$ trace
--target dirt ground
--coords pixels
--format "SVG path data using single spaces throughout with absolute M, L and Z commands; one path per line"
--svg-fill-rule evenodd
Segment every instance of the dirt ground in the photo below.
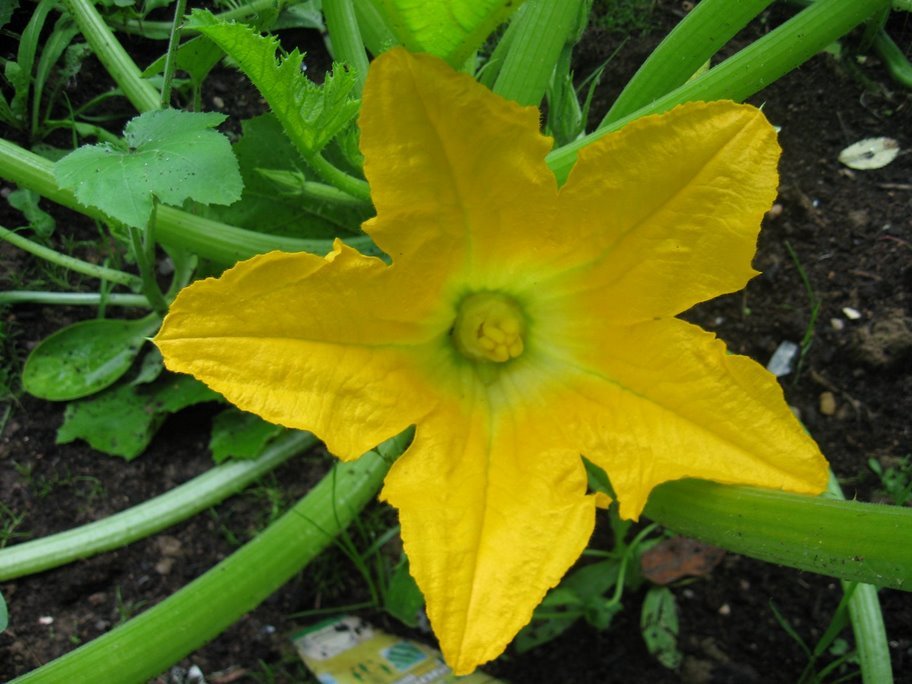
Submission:
M 788 399 L 831 462 L 849 499 L 885 500 L 880 481 L 867 465 L 871 457 L 887 468 L 912 452 L 912 310 L 912 95 L 890 81 L 876 56 L 842 62 L 823 53 L 752 99 L 782 131 L 781 194 L 761 234 L 755 266 L 761 273 L 744 291 L 695 307 L 686 317 L 716 332 L 734 350 L 766 364 L 781 341 L 801 342 L 809 328 L 813 295 L 821 302 L 812 341 L 800 372 L 781 378 Z M 486 670 L 512 682 L 795 682 L 808 660 L 797 643 L 775 619 L 774 605 L 806 643 L 814 644 L 827 627 L 841 594 L 837 580 L 728 555 L 709 576 L 671 586 L 680 606 L 682 666 L 668 671 L 649 655 L 638 630 L 641 593 L 624 596 L 624 608 L 607 632 L 580 624 L 555 641 L 521 656 L 510 651 Z M 330 458 L 320 448 L 285 465 L 259 486 L 183 524 L 118 551 L 2 585 L 10 610 L 10 628 L 0 636 L 0 681 L 21 674 L 105 632 L 120 621 L 160 601 L 229 554 L 267 521 L 278 491 L 280 507 L 294 503 L 327 468 Z M 95 452 L 82 444 L 54 445 L 64 406 L 18 396 L 0 434 L 0 503 L 24 517 L 12 542 L 39 537 L 100 518 L 161 493 L 212 466 L 206 445 L 212 407 L 195 407 L 169 419 L 145 455 L 130 463 Z M 332 549 L 240 622 L 180 665 L 198 664 L 210 681 L 310 682 L 290 645 L 289 636 L 314 619 L 293 617 L 298 612 L 362 602 L 368 598 L 365 586 L 343 553 Z M 648 52 L 685 11 L 681 2 L 661 1 L 653 8 L 652 29 L 625 44 L 593 106 L 597 118 Z M 22 358 L 40 339 L 67 322 L 93 315 L 90 311 L 22 305 L 0 311 L 9 337 L 2 353 Z M 896 681 L 912 682 L 912 594 L 886 590 L 881 593 Z M 841 149 L 860 139 L 883 136 L 895 138 L 903 151 L 888 167 L 854 172 L 836 160 Z M 622 38 L 608 29 L 592 29 L 578 49 L 576 76 L 583 78 L 613 52 Z M 234 107 L 258 107 L 258 99 L 233 71 L 220 72 L 205 100 L 231 92 Z M 32 266 L 6 243 L 0 244 L 0 280 L 4 290 Z M 59 232 L 92 235 L 96 228 L 71 213 L 54 209 Z M 735 41 L 737 45 L 772 28 L 790 12 L 777 6 Z M 889 27 L 898 44 L 912 52 L 912 15 L 900 15 Z M 392 619 L 369 609 L 359 614 L 390 631 L 403 631 Z M 2 203 L 0 225 L 18 224 Z M 378 503 L 367 515 L 392 517 Z M 90 71 L 79 77 L 89 83 L 100 74 Z M 310 73 L 326 64 L 317 54 Z M 803 285 L 799 263 L 814 294 Z M 140 55 L 150 47 L 131 43 Z M 304 35 L 316 53 L 320 44 Z M 834 672 L 831 682 L 852 670 Z M 852 645 L 850 630 L 840 636 Z

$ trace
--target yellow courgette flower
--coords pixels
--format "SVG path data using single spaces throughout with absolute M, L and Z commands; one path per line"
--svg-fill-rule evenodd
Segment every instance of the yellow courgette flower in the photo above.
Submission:
M 394 49 L 376 59 L 368 76 L 360 119 L 362 151 L 377 215 L 363 226 L 393 263 L 368 257 L 338 242 L 327 257 L 274 252 L 242 262 L 219 277 L 194 283 L 179 294 L 156 340 L 170 369 L 193 374 L 240 407 L 281 425 L 313 431 L 341 459 L 352 459 L 414 424 L 415 440 L 387 476 L 381 496 L 399 510 L 404 545 L 446 660 L 459 675 L 500 654 L 545 594 L 581 554 L 593 529 L 595 510 L 581 454 L 609 474 L 623 518 L 637 518 L 652 488 L 668 480 L 692 477 L 816 494 L 826 485 L 827 463 L 790 411 L 774 378 L 746 356 L 730 355 L 715 336 L 674 317 L 697 302 L 740 289 L 756 273 L 750 266 L 762 215 L 776 196 L 778 149 L 775 132 L 758 109 L 730 102 L 692 103 L 663 115 L 645 117 L 583 149 L 567 183 L 560 188 L 544 160 L 552 141 L 539 133 L 539 112 L 504 100 L 433 58 Z

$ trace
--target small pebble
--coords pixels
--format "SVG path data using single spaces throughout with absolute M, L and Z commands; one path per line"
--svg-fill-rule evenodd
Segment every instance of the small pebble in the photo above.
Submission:
M 179 554 L 182 544 L 180 540 L 172 536 L 165 535 L 160 537 L 156 540 L 156 544 L 160 552 L 165 556 L 175 556 Z
M 175 560 L 174 558 L 166 557 L 157 562 L 155 566 L 155 571 L 159 574 L 165 576 L 169 575 L 171 573 Z
M 196 665 L 192 665 L 187 672 L 185 680 L 187 684 L 205 684 L 205 677 L 201 669 Z
M 719 615 L 727 616 L 731 614 L 731 609 L 728 603 L 721 605 L 718 611 Z
M 798 345 L 788 340 L 784 340 L 779 344 L 766 367 L 771 373 L 777 377 L 781 377 L 791 373 L 799 355 L 800 349 Z
M 107 595 L 103 592 L 97 592 L 90 595 L 87 600 L 91 605 L 96 606 L 103 604 L 107 601 Z
M 819 409 L 822 414 L 828 416 L 834 415 L 836 411 L 836 400 L 832 392 L 826 391 L 819 396 Z
M 843 314 L 850 320 L 857 320 L 861 318 L 861 314 L 858 310 L 851 307 L 844 307 L 842 310 Z
M 225 105 L 224 99 L 217 95 L 212 97 L 212 102 L 215 108 L 220 109 L 224 109 Z
M 54 618 L 51 616 L 42 616 L 38 618 L 38 623 L 45 626 L 50 625 L 54 623 Z
M 838 331 L 842 331 L 845 327 L 845 323 L 842 319 L 838 318 L 831 318 L 830 323 L 833 330 Z
M 783 212 L 783 207 L 780 203 L 775 203 L 766 213 L 766 217 L 771 220 L 779 217 Z

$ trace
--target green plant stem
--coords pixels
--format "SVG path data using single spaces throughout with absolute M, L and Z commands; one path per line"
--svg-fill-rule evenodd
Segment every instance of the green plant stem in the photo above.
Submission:
M 331 41 L 333 57 L 335 61 L 347 64 L 354 70 L 357 81 L 356 91 L 359 97 L 363 89 L 369 65 L 352 0 L 324 0 L 322 7 Z
M 292 432 L 277 439 L 256 460 L 236 461 L 217 466 L 187 482 L 139 505 L 83 526 L 35 540 L 0 549 L 0 582 L 40 572 L 124 546 L 187 519 L 235 494 L 266 473 L 276 468 L 294 455 L 309 449 L 318 442 L 310 433 Z
M 876 51 L 883 60 L 886 67 L 892 78 L 898 83 L 907 88 L 912 88 L 912 65 L 903 52 L 882 27 L 875 35 L 873 44 Z
M 172 22 L 164 21 L 149 21 L 142 19 L 128 19 L 122 22 L 111 21 L 111 25 L 121 31 L 131 34 L 137 34 L 152 40 L 160 39 L 164 40 L 170 37 Z M 258 14 L 275 8 L 278 0 L 253 0 L 215 15 L 219 21 L 242 21 Z M 305 0 L 290 0 L 281 4 L 287 6 L 298 4 Z
M 161 243 L 187 250 L 201 257 L 226 265 L 272 250 L 303 251 L 324 255 L 332 250 L 332 241 L 327 239 L 299 239 L 272 235 L 246 230 L 194 215 L 172 207 L 160 205 L 156 211 L 157 238 Z M 22 187 L 28 188 L 50 200 L 91 217 L 104 221 L 111 220 L 98 210 L 80 205 L 71 192 L 58 187 L 53 174 L 53 163 L 8 141 L 0 139 L 0 176 Z M 346 243 L 364 252 L 377 253 L 370 238 L 357 236 L 345 239 Z
M 95 278 L 120 284 L 135 290 L 142 287 L 142 280 L 136 276 L 122 271 L 90 263 L 77 258 L 66 255 L 44 246 L 38 244 L 0 225 L 0 238 L 33 255 L 67 269 Z
M 175 71 L 177 50 L 179 45 L 182 25 L 186 8 L 186 0 L 176 0 L 173 21 L 170 32 L 168 48 L 166 53 L 160 102 L 160 107 L 165 108 L 170 107 L 172 84 Z
M 323 550 L 375 495 L 390 463 L 373 451 L 353 462 L 339 464 L 293 508 L 242 548 L 175 594 L 146 612 L 72 652 L 20 678 L 15 682 L 143 682 L 156 675 L 221 632 L 269 596 Z
M 393 46 L 398 44 L 398 41 L 372 0 L 353 0 L 357 21 L 364 44 L 372 54 L 377 55 Z
M 625 546 L 622 556 L 615 585 L 615 589 L 610 599 L 605 602 L 605 606 L 620 604 L 623 594 L 626 572 L 630 559 L 637 547 L 657 526 L 656 524 L 651 524 L 642 529 L 629 544 Z
M 537 105 L 541 102 L 562 49 L 577 26 L 582 4 L 582 0 L 565 0 L 558 2 L 547 0 L 528 0 L 522 15 L 515 19 L 516 28 L 512 35 L 509 48 L 493 89 L 495 93 L 524 105 Z
M 601 123 L 600 127 L 630 114 L 683 84 L 729 40 L 751 20 L 771 4 L 773 0 L 739 0 L 733 3 L 729 0 L 703 0 L 670 32 L 650 55 L 623 90 Z
M 57 129 L 63 128 L 70 131 L 75 130 L 78 135 L 83 138 L 95 138 L 102 142 L 107 142 L 115 146 L 121 145 L 123 141 L 120 137 L 111 133 L 100 126 L 74 121 L 72 119 L 64 120 L 58 120 L 46 119 L 43 126 L 43 130 L 47 133 Z
M 822 50 L 835 40 L 883 8 L 887 0 L 818 0 L 813 5 L 698 78 L 688 82 L 638 110 L 552 152 L 546 160 L 560 181 L 565 180 L 575 161 L 578 150 L 635 119 L 650 114 L 665 112 L 677 105 L 688 101 L 728 99 L 742 101 L 762 89 Z
M 149 301 L 144 295 L 111 293 L 103 295 L 99 293 L 83 293 L 15 290 L 11 291 L 0 291 L 0 305 L 23 303 L 58 305 L 79 305 L 98 306 L 103 305 L 144 308 L 151 308 Z
M 305 198 L 314 200 L 318 202 L 330 204 L 340 207 L 367 208 L 371 205 L 363 199 L 354 197 L 348 193 L 344 192 L 333 186 L 323 183 L 306 180 L 300 183 L 299 190 L 301 196 Z
M 364 201 L 370 201 L 370 190 L 367 182 L 346 173 L 335 166 L 318 152 L 307 157 L 306 161 L 322 179 L 333 186 L 357 199 Z
M 804 496 L 771 490 L 725 485 L 699 480 L 682 480 L 659 485 L 650 496 L 644 515 L 672 530 L 751 557 L 825 575 L 908 591 L 912 589 L 912 508 Z
M 149 260 L 144 244 L 143 231 L 133 226 L 129 226 L 128 229 L 134 257 L 141 274 L 142 290 L 154 309 L 163 315 L 167 312 L 168 304 L 165 300 L 156 280 L 155 273 L 155 262 Z
M 876 585 L 862 583 L 856 584 L 842 580 L 843 591 L 850 594 L 848 601 L 848 611 L 854 633 L 863 682 L 867 684 L 892 684 L 893 680 L 890 652 Z M 841 488 L 831 470 L 828 486 L 828 494 L 838 500 L 846 500 Z
M 97 57 L 128 99 L 139 112 L 153 111 L 160 108 L 160 96 L 154 87 L 146 80 L 141 77 L 140 70 L 118 41 L 90 0 L 65 0 L 67 9 L 73 17 L 81 32 Z

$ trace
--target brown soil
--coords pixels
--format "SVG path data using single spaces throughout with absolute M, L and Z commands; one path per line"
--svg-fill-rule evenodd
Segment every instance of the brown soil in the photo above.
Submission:
M 800 373 L 782 378 L 787 398 L 826 453 L 850 498 L 882 500 L 879 481 L 866 464 L 873 457 L 888 467 L 910 452 L 912 338 L 912 156 L 905 152 L 884 169 L 852 172 L 837 161 L 839 150 L 863 137 L 890 136 L 906 151 L 912 146 L 912 96 L 889 81 L 876 57 L 848 67 L 829 55 L 820 55 L 753 98 L 782 130 L 781 194 L 761 236 L 755 265 L 762 273 L 742 292 L 698 306 L 686 316 L 717 333 L 736 351 L 766 363 L 781 341 L 801 342 L 809 325 L 811 302 L 790 246 L 821 303 L 812 344 Z M 774 618 L 773 603 L 805 642 L 813 645 L 827 627 L 841 595 L 838 581 L 730 555 L 707 577 L 671 586 L 679 603 L 684 662 L 677 672 L 668 671 L 648 655 L 638 628 L 642 592 L 625 596 L 624 609 L 605 632 L 580 624 L 552 643 L 521 656 L 510 652 L 487 669 L 512 682 L 794 682 L 807 662 L 802 650 Z M 163 599 L 230 553 L 269 520 L 271 490 L 280 492 L 283 507 L 300 498 L 327 467 L 330 459 L 318 449 L 287 464 L 259 486 L 183 524 L 121 550 L 1 586 L 10 607 L 11 627 L 0 636 L 0 680 L 19 675 L 107 631 L 121 620 Z M 169 419 L 145 455 L 131 463 L 99 454 L 80 444 L 54 445 L 63 406 L 19 396 L 0 436 L 0 502 L 24 517 L 12 542 L 41 536 L 104 517 L 160 493 L 206 470 L 211 464 L 206 445 L 211 407 L 194 408 Z M 180 664 L 200 666 L 210 681 L 311 681 L 290 646 L 289 635 L 312 620 L 293 617 L 296 612 L 366 601 L 366 586 L 340 551 L 331 550 L 239 623 Z M 92 315 L 90 311 L 21 305 L 1 312 L 11 338 L 3 352 L 21 359 L 36 342 L 65 323 Z M 595 117 L 682 11 L 680 2 L 661 1 L 653 11 L 654 30 L 628 43 L 609 68 L 612 78 L 600 91 Z M 912 596 L 899 591 L 881 592 L 896 680 L 912 682 Z M 604 30 L 590 30 L 578 52 L 577 74 L 583 77 L 616 49 L 620 36 Z M 205 98 L 245 99 L 251 107 L 261 106 L 248 87 L 238 92 L 240 76 L 220 71 Z M 10 281 L 32 267 L 15 249 L 0 243 L 0 265 Z M 95 229 L 71 213 L 55 210 L 60 232 L 92 237 Z M 782 19 L 788 11 L 776 7 L 744 35 L 757 36 Z M 912 22 L 898 18 L 890 29 L 901 46 L 912 47 Z M 364 611 L 366 619 L 393 631 L 402 629 L 379 612 Z M 0 214 L 2 225 L 17 225 L 18 217 Z M 846 306 L 860 312 L 857 321 L 845 315 Z M 90 71 L 79 77 L 90 82 L 100 74 Z M 390 515 L 378 505 L 368 515 Z M 840 635 L 851 645 L 851 631 Z

